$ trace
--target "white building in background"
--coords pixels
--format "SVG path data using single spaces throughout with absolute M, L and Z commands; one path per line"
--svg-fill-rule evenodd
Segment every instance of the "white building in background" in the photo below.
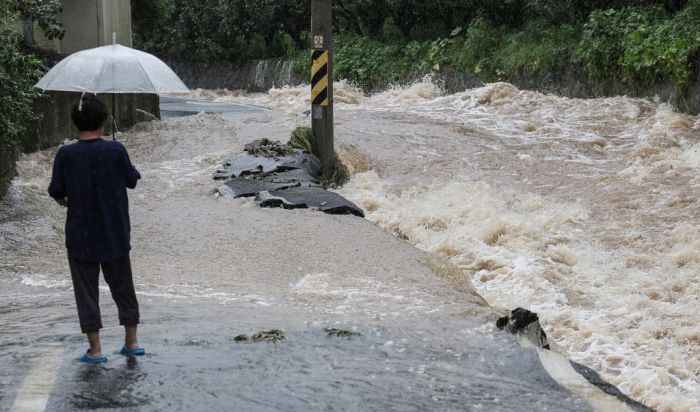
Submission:
M 65 54 L 96 47 L 111 44 L 112 40 L 112 33 L 117 33 L 117 43 L 132 48 L 131 9 L 130 0 L 62 0 L 63 11 L 58 17 L 65 29 L 65 35 L 63 39 L 48 40 L 35 22 L 31 28 L 25 27 L 25 35 L 39 47 Z

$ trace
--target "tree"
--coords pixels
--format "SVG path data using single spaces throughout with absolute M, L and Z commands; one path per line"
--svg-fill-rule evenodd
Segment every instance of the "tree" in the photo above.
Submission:
M 23 20 L 36 21 L 44 32 L 48 39 L 53 39 L 55 38 L 62 39 L 65 33 L 62 23 L 58 21 L 57 16 L 62 10 L 61 0 L 3 0 L 10 11 L 16 11 L 21 15 Z
M 23 52 L 21 46 L 22 38 L 15 28 L 18 15 L 8 7 L 0 7 L 0 151 L 14 153 L 19 149 L 19 139 L 23 136 L 27 122 L 36 118 L 32 108 L 32 103 L 40 94 L 32 87 L 41 74 L 39 70 L 39 61 L 34 57 Z

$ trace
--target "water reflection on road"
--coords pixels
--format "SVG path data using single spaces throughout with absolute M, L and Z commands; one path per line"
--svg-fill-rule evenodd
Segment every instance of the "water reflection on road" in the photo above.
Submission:
M 243 143 L 259 137 L 285 138 L 296 120 L 270 113 L 221 115 L 202 114 L 141 126 L 120 136 L 144 178 L 136 191 L 130 193 L 134 248 L 132 256 L 144 324 L 140 333 L 149 355 L 132 361 L 110 353 L 110 362 L 103 366 L 85 366 L 75 360 L 86 347 L 78 328 L 63 246 L 63 211 L 44 195 L 54 150 L 24 156 L 19 163 L 19 176 L 0 205 L 0 314 L 0 409 L 10 409 L 26 392 L 31 400 L 46 398 L 47 410 L 103 409 L 162 410 L 236 409 L 241 410 L 429 410 L 590 410 L 588 403 L 565 391 L 544 372 L 533 349 L 522 349 L 510 336 L 494 331 L 494 316 L 459 285 L 438 275 L 427 263 L 430 257 L 364 220 L 349 216 L 330 216 L 307 211 L 262 210 L 250 202 L 212 197 L 212 173 L 225 156 L 241 150 Z M 101 294 L 104 321 L 103 348 L 120 348 L 122 339 L 113 303 L 104 287 Z M 234 343 L 234 336 L 272 329 L 283 329 L 288 339 L 277 343 Z M 55 382 L 49 390 L 28 383 L 37 366 L 50 356 L 59 357 L 56 370 L 42 371 Z M 323 331 L 327 326 L 359 331 L 361 337 L 331 338 Z

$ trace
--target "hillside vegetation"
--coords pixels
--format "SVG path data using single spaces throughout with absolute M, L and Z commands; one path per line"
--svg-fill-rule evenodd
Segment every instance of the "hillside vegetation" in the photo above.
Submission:
M 576 65 L 591 79 L 617 79 L 643 85 L 666 81 L 683 87 L 698 68 L 693 66 L 693 57 L 700 53 L 700 0 L 334 0 L 335 52 L 336 77 L 350 80 L 367 91 L 385 88 L 390 84 L 409 82 L 430 73 L 455 72 L 471 74 L 484 81 L 507 80 L 519 75 L 561 71 Z M 263 58 L 285 57 L 295 59 L 295 71 L 305 75 L 308 71 L 310 0 L 133 0 L 133 11 L 136 46 L 157 54 L 187 61 L 223 61 L 236 63 Z
M 35 99 L 39 98 L 40 94 L 33 86 L 41 74 L 39 69 L 40 61 L 33 54 L 28 45 L 24 44 L 22 36 L 17 29 L 17 21 L 24 19 L 30 19 L 37 22 L 49 38 L 63 37 L 63 26 L 55 19 L 62 6 L 58 0 L 39 1 L 35 0 L 0 0 L 0 58 L 0 151 L 4 153 L 16 154 L 20 148 L 19 142 L 25 132 L 26 124 L 38 118 L 38 114 L 33 112 L 32 104 Z

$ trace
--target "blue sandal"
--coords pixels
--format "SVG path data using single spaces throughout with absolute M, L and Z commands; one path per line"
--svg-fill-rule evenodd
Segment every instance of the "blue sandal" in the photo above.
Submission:
M 145 353 L 145 349 L 141 347 L 139 347 L 132 349 L 127 349 L 124 345 L 119 352 L 120 355 L 127 356 L 143 356 Z
M 99 356 L 95 357 L 91 356 L 90 350 L 88 348 L 88 351 L 79 358 L 80 361 L 85 363 L 92 364 L 98 364 L 105 363 L 108 361 L 107 357 L 103 356 Z

